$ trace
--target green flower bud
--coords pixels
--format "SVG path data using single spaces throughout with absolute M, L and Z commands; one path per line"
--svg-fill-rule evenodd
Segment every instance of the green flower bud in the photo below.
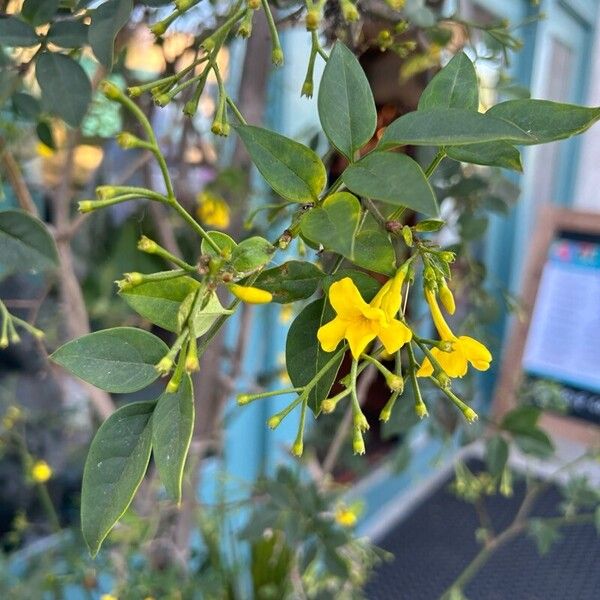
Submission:
M 319 11 L 315 9 L 312 9 L 307 12 L 305 19 L 306 31 L 315 31 L 318 27 L 320 23 L 321 16 Z
M 292 447 L 292 454 L 297 457 L 301 457 L 303 453 L 303 444 L 302 440 L 299 440 L 294 443 Z
M 415 412 L 419 419 L 422 419 L 428 416 L 428 411 L 426 406 L 424 402 L 422 400 L 415 403 Z
M 122 97 L 122 93 L 120 89 L 113 83 L 107 80 L 103 80 L 99 85 L 99 89 L 105 96 L 107 98 L 111 100 L 117 100 Z
M 355 427 L 353 434 L 353 438 L 352 442 L 354 454 L 360 455 L 364 455 L 366 451 L 364 441 L 361 430 Z
M 472 423 L 478 420 L 478 416 L 476 412 L 472 409 L 469 407 L 465 407 L 462 411 L 465 418 L 469 423 Z
M 282 66 L 284 62 L 284 55 L 282 49 L 279 47 L 277 47 L 272 50 L 271 60 L 272 58 L 272 63 L 276 66 Z

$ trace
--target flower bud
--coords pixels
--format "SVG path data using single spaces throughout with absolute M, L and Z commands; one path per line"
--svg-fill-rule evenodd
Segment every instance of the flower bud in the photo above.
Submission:
M 351 1 L 347 0 L 342 2 L 342 12 L 345 22 L 356 22 L 359 18 L 359 14 L 357 8 Z
M 455 253 L 450 251 L 440 251 L 439 256 L 444 262 L 449 263 L 453 263 L 456 257 Z
M 239 284 L 229 284 L 228 287 L 229 291 L 235 296 L 244 302 L 251 304 L 262 304 L 271 302 L 273 298 L 272 293 L 255 287 L 238 285 Z
M 111 100 L 118 100 L 122 97 L 122 93 L 118 87 L 113 83 L 107 80 L 103 80 L 99 86 L 99 90 L 103 93 L 105 97 Z
M 423 419 L 423 418 L 428 416 L 428 411 L 425 403 L 421 400 L 415 403 L 414 409 L 416 414 L 419 419 Z
M 246 393 L 237 395 L 236 400 L 237 404 L 241 406 L 245 405 L 251 402 L 253 398 L 250 394 L 244 394 Z
M 385 423 L 389 421 L 390 417 L 391 417 L 392 407 L 386 405 L 381 411 L 379 415 L 379 420 Z
M 166 393 L 171 394 L 175 393 L 178 391 L 180 384 L 181 378 L 177 372 L 173 375 L 173 376 L 169 381 L 165 389 Z
M 386 2 L 391 9 L 395 10 L 400 10 L 404 7 L 406 0 L 386 0 Z
M 282 66 L 284 62 L 284 55 L 282 49 L 279 47 L 275 47 L 272 51 L 271 59 L 273 64 L 276 66 Z
M 478 416 L 476 412 L 471 408 L 469 407 L 465 407 L 467 408 L 462 409 L 463 414 L 466 420 L 470 423 L 472 423 L 478 420 Z
M 161 93 L 154 96 L 154 101 L 157 106 L 162 107 L 166 106 L 167 105 L 171 102 L 172 98 L 169 94 L 165 93 Z
M 146 142 L 145 142 L 136 136 L 128 132 L 121 132 L 116 136 L 116 140 L 119 146 L 124 149 L 132 149 L 141 147 L 146 145 Z
M 10 333 L 10 341 L 12 344 L 16 344 L 20 343 L 21 339 L 20 335 L 18 334 L 16 330 L 13 329 Z
M 311 80 L 305 80 L 303 84 L 301 92 L 301 96 L 308 97 L 306 98 L 310 98 L 313 96 L 314 86 L 313 81 Z
M 354 454 L 360 455 L 364 455 L 366 450 L 362 433 L 360 429 L 354 428 L 353 434 L 353 438 L 352 442 Z
M 369 425 L 367 420 L 363 413 L 359 411 L 354 414 L 353 418 L 353 422 L 354 428 L 361 431 L 365 431 L 369 430 Z
M 84 214 L 91 212 L 96 209 L 96 202 L 91 200 L 84 200 L 78 202 L 77 210 L 81 213 Z
M 505 466 L 502 473 L 500 483 L 499 490 L 502 495 L 506 497 L 511 497 L 513 494 L 512 473 L 509 467 Z
M 404 379 L 400 376 L 395 375 L 386 378 L 386 383 L 391 391 L 402 393 L 404 388 Z
M 157 22 L 150 27 L 150 31 L 154 34 L 155 37 L 159 37 L 163 35 L 167 30 L 169 25 L 165 20 Z
M 297 457 L 301 457 L 303 453 L 303 442 L 302 440 L 298 440 L 293 444 L 292 449 L 292 454 Z
M 319 10 L 312 9 L 307 12 L 305 19 L 306 31 L 315 31 L 318 27 L 320 23 L 320 19 L 321 19 Z
M 401 231 L 402 235 L 404 241 L 407 246 L 412 247 L 413 245 L 413 236 L 411 228 L 407 225 L 404 225 Z
M 162 376 L 166 376 L 172 370 L 174 362 L 169 356 L 164 356 L 155 366 L 155 370 Z
M 277 414 L 270 417 L 267 422 L 267 426 L 271 429 L 276 429 L 279 425 L 281 423 L 282 419 L 281 415 Z
M 444 372 L 440 370 L 435 376 L 436 379 L 442 388 L 442 389 L 446 390 L 450 389 L 451 385 L 451 380 L 449 376 Z
M 130 97 L 132 98 L 139 97 L 143 92 L 142 88 L 139 86 L 131 86 L 127 88 L 127 92 Z
M 186 11 L 193 6 L 198 3 L 198 0 L 175 0 L 175 5 L 178 11 L 181 13 Z
M 393 43 L 393 38 L 390 31 L 385 29 L 380 31 L 377 37 L 377 43 L 381 51 L 383 51 L 390 47 Z
M 247 4 L 249 8 L 253 10 L 257 10 L 261 7 L 261 3 L 260 0 L 248 0 Z
M 442 304 L 446 310 L 450 315 L 454 314 L 456 309 L 455 302 L 453 295 L 451 291 L 443 278 L 441 285 L 439 289 L 439 297 Z
M 96 186 L 95 192 L 98 198 L 104 200 L 113 198 L 118 195 L 117 191 L 113 185 L 109 185 Z
M 53 472 L 51 468 L 46 461 L 42 460 L 38 460 L 32 465 L 31 472 L 31 476 L 34 482 L 39 483 L 44 483 L 48 481 L 52 476 Z
M 159 247 L 158 244 L 146 236 L 142 235 L 137 245 L 138 250 L 151 254 L 155 254 Z
M 321 404 L 321 410 L 324 414 L 328 414 L 333 413 L 336 407 L 336 402 L 331 399 L 325 399 Z
M 9 340 L 7 335 L 5 334 L 0 337 L 0 349 L 3 349 L 8 347 L 9 345 Z
M 200 370 L 200 366 L 199 361 L 197 356 L 191 355 L 186 356 L 185 369 L 188 374 L 189 373 L 196 372 Z

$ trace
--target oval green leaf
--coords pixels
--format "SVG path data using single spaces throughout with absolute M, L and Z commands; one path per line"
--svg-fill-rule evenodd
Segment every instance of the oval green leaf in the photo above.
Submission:
M 52 24 L 47 35 L 47 40 L 60 47 L 65 48 L 76 48 L 85 45 L 88 40 L 88 26 L 79 21 L 59 21 Z
M 24 212 L 17 210 L 0 211 L 0 263 L 5 270 L 12 272 L 52 269 L 58 265 L 58 254 L 54 240 L 42 222 L 38 219 Z
M 315 152 L 303 145 L 286 137 L 266 129 L 252 126 L 239 126 L 237 130 L 253 162 L 272 189 L 286 199 L 300 203 L 311 202 L 315 200 L 323 189 L 327 179 L 325 167 Z
M 327 301 L 323 298 L 306 306 L 295 319 L 288 332 L 286 344 L 286 363 L 289 376 L 294 386 L 299 387 L 307 385 L 335 354 L 322 351 L 317 338 L 317 329 L 334 318 L 335 314 Z M 344 356 L 342 354 L 331 366 L 311 391 L 308 398 L 308 405 L 315 414 L 319 414 L 321 402 L 326 399 L 333 384 Z
M 458 161 L 474 164 L 504 168 L 522 172 L 522 166 L 520 153 L 518 149 L 508 142 L 500 141 L 496 142 L 489 142 L 459 146 L 447 147 L 446 152 L 448 157 Z
M 345 45 L 337 41 L 326 64 L 319 87 L 318 100 L 318 111 L 323 130 L 332 144 L 352 162 L 355 152 L 371 139 L 376 129 L 377 117 L 374 99 L 366 76 L 356 57 Z
M 419 165 L 407 155 L 395 152 L 374 152 L 367 155 L 356 163 L 351 165 L 343 172 L 342 179 L 349 189 L 362 196 L 399 206 L 404 206 L 428 216 L 438 216 L 438 208 L 435 195 L 424 173 Z
M 362 211 L 358 198 L 347 192 L 339 192 L 328 197 L 320 207 L 310 210 L 302 217 L 301 226 L 302 235 L 315 244 L 321 244 L 325 249 L 340 254 L 357 265 L 384 274 L 392 274 L 395 270 L 395 254 L 388 233 L 381 228 L 369 212 L 362 221 Z
M 68 56 L 56 53 L 44 52 L 36 60 L 36 77 L 42 93 L 42 104 L 47 111 L 60 117 L 68 124 L 74 127 L 78 127 L 87 111 L 88 106 L 91 100 L 91 83 L 86 73 L 78 63 Z
M 472 111 L 455 108 L 435 108 L 412 112 L 402 116 L 390 124 L 386 130 L 380 143 L 380 148 L 384 149 L 404 145 L 452 146 L 502 140 L 518 143 L 531 143 L 532 137 L 515 125 L 504 120 Z
M 265 265 L 270 261 L 276 248 L 267 240 L 259 236 L 254 236 L 241 241 L 233 250 L 231 258 L 231 263 L 235 270 L 243 273 L 252 271 Z
M 588 107 L 535 99 L 518 99 L 500 103 L 488 110 L 486 114 L 514 125 L 528 135 L 531 139 L 521 142 L 528 144 L 540 144 L 555 141 L 577 135 L 585 131 L 600 119 L 600 107 Z
M 112 68 L 114 56 L 114 44 L 116 36 L 121 29 L 127 22 L 130 16 L 133 6 L 132 0 L 107 0 L 91 13 L 91 23 L 89 27 L 89 42 L 96 57 L 100 63 L 110 70 Z
M 315 293 L 320 282 L 324 276 L 324 272 L 312 263 L 292 260 L 262 272 L 254 284 L 258 288 L 266 290 L 273 294 L 273 302 L 284 304 L 307 299 Z
M 104 539 L 128 508 L 144 476 L 150 459 L 152 436 L 151 423 L 155 402 L 136 402 L 124 406 L 116 411 L 102 424 L 92 442 L 86 461 L 83 475 L 81 501 L 81 520 L 83 536 L 92 556 L 96 555 Z
M 39 39 L 33 28 L 28 24 L 21 20 L 13 16 L 4 16 L 0 18 L 0 46 L 11 47 L 28 47 L 33 46 L 39 43 Z
M 192 382 L 189 375 L 185 375 L 176 393 L 164 393 L 158 398 L 152 421 L 152 445 L 154 457 L 161 481 L 170 497 L 179 503 L 181 499 L 182 482 L 185 464 L 192 437 L 194 422 L 194 400 Z
M 423 110 L 435 108 L 456 108 L 477 111 L 479 106 L 479 96 L 477 75 L 473 63 L 463 51 L 454 56 L 444 68 L 434 76 L 423 92 L 419 100 L 418 109 Z
M 143 330 L 129 327 L 119 327 L 92 333 L 66 343 L 52 354 L 51 359 L 73 374 L 87 382 L 108 392 L 121 393 L 133 392 L 144 388 L 157 379 L 158 373 L 154 367 L 169 349 L 164 342 L 150 333 Z
M 22 7 L 21 12 L 22 16 L 28 20 L 32 25 L 37 26 L 50 21 L 57 11 L 59 6 L 60 0 L 25 0 Z

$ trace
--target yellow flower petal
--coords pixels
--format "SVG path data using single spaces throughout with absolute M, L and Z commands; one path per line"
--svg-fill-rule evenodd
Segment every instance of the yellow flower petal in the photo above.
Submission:
M 431 363 L 428 358 L 425 358 L 422 363 L 419 369 L 417 370 L 416 375 L 418 377 L 427 377 L 433 375 L 433 367 Z
M 44 483 L 48 481 L 52 476 L 53 472 L 51 468 L 46 461 L 42 460 L 37 460 L 33 465 L 31 469 L 31 476 L 33 480 L 37 483 Z
M 485 345 L 471 337 L 467 336 L 459 336 L 458 342 L 465 357 L 473 366 L 475 368 L 481 371 L 489 370 L 490 363 L 492 360 L 492 355 Z
M 360 318 L 363 314 L 362 310 L 368 310 L 370 307 L 363 299 L 358 289 L 350 277 L 346 277 L 332 284 L 329 289 L 329 300 L 336 313 L 342 318 L 350 320 Z
M 393 318 L 386 326 L 380 328 L 377 336 L 382 343 L 386 351 L 391 354 L 396 352 L 405 344 L 412 339 L 412 331 L 403 323 Z
M 468 367 L 468 363 L 460 345 L 456 342 L 452 351 L 450 352 L 445 352 L 436 348 L 431 349 L 433 356 L 437 359 L 445 373 L 450 377 L 462 377 L 466 374 Z
M 442 340 L 453 340 L 455 337 L 446 322 L 439 307 L 434 291 L 426 287 L 425 294 L 426 300 L 430 308 L 430 310 L 434 324 Z
M 347 322 L 338 317 L 337 317 L 328 323 L 320 327 L 317 333 L 317 337 L 321 345 L 322 349 L 326 352 L 333 352 L 344 338 L 346 333 L 347 326 Z
M 369 343 L 374 340 L 377 335 L 377 323 L 374 327 L 372 322 L 363 318 L 352 322 L 348 323 L 345 336 L 348 341 L 352 355 L 355 360 L 359 358 Z

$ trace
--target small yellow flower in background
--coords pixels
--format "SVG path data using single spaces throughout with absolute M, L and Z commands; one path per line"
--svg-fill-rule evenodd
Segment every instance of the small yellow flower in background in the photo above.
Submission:
M 357 522 L 360 511 L 360 507 L 355 505 L 349 506 L 344 505 L 346 504 L 341 504 L 336 508 L 335 515 L 335 522 L 343 527 L 353 527 Z
M 294 312 L 293 306 L 290 304 L 285 304 L 281 306 L 279 317 L 279 322 L 283 324 L 287 324 L 292 320 Z
M 208 226 L 220 229 L 227 229 L 230 224 L 230 210 L 228 205 L 224 199 L 219 195 L 209 191 L 205 191 L 198 194 L 197 199 L 199 205 L 197 209 L 196 213 L 201 222 Z
M 33 480 L 37 483 L 44 483 L 48 481 L 52 476 L 53 472 L 51 468 L 46 461 L 42 460 L 37 460 L 33 465 L 31 469 L 31 476 Z
M 488 369 L 492 360 L 492 356 L 488 349 L 480 342 L 468 336 L 455 336 L 443 317 L 433 290 L 426 289 L 425 294 L 431 313 L 434 324 L 442 341 L 451 343 L 451 351 L 445 351 L 439 348 L 432 348 L 431 352 L 449 377 L 463 377 L 467 372 L 469 363 L 477 370 L 484 371 Z M 432 364 L 426 357 L 417 372 L 417 377 L 424 377 L 432 375 L 434 370 Z
M 38 142 L 36 146 L 36 151 L 39 156 L 43 158 L 49 158 L 55 155 L 55 150 L 48 146 L 42 142 Z
M 370 303 L 366 303 L 351 278 L 346 277 L 332 284 L 329 290 L 329 300 L 337 315 L 333 320 L 319 328 L 317 336 L 323 350 L 327 352 L 333 352 L 344 338 L 348 341 L 353 358 L 357 360 L 371 341 L 378 337 L 388 353 L 393 354 L 412 338 L 412 333 L 406 325 L 395 318 L 401 306 L 401 290 L 406 274 L 406 269 L 400 269 L 395 276 L 384 285 Z
M 100 598 L 100 600 L 118 600 L 117 596 L 116 596 L 112 594 L 102 594 Z
M 265 290 L 250 286 L 244 286 L 236 284 L 229 284 L 228 287 L 229 291 L 235 296 L 244 302 L 251 304 L 263 304 L 271 302 L 273 297 L 271 293 Z

